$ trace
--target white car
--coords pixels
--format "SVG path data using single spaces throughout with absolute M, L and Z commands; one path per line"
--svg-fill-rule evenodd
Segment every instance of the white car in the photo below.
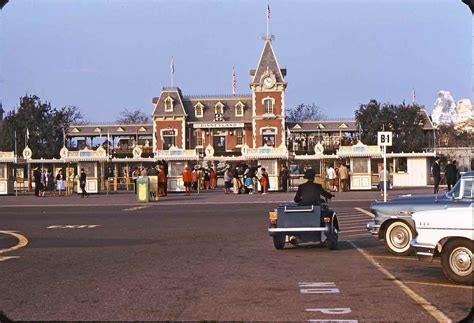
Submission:
M 417 233 L 415 239 L 411 241 L 411 245 L 414 249 L 419 260 L 431 261 L 436 254 L 440 254 L 442 267 L 445 275 L 453 282 L 472 285 L 473 283 L 473 267 L 474 223 L 473 204 L 471 203 L 468 207 L 458 208 L 448 208 L 440 210 L 433 210 L 416 212 L 413 216 Z

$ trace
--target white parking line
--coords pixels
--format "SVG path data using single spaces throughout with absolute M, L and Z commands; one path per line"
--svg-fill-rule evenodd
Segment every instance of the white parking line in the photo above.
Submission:
M 133 207 L 131 208 L 123 209 L 123 211 L 134 211 L 144 209 L 151 207 L 151 205 L 143 205 L 141 206 Z
M 354 209 L 363 213 L 367 215 L 372 218 L 376 217 L 374 215 L 374 214 L 368 211 L 361 208 L 355 207 Z
M 421 306 L 431 315 L 439 322 L 449 322 L 451 321 L 448 317 L 429 302 L 424 298 L 416 293 L 407 286 L 401 281 L 393 275 L 371 256 L 367 254 L 364 250 L 360 249 L 352 240 L 348 242 L 355 248 L 373 265 L 397 285 L 411 298 Z

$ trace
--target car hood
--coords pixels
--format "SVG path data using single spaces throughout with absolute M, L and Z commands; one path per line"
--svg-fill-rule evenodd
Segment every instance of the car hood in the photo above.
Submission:
M 372 213 L 374 213 L 376 217 L 384 217 L 404 215 L 409 216 L 413 212 L 425 210 L 440 209 L 446 208 L 450 200 L 446 195 L 434 195 L 429 195 L 400 196 L 384 203 L 383 201 L 376 201 L 372 203 L 371 208 Z

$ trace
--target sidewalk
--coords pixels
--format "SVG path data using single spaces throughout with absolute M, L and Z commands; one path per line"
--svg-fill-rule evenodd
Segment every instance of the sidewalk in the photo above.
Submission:
M 23 194 L 18 196 L 0 196 L 0 208 L 21 207 L 60 206 L 66 207 L 79 206 L 111 206 L 166 205 L 199 204 L 231 204 L 254 203 L 274 203 L 291 202 L 296 192 L 281 193 L 283 192 L 271 192 L 265 195 L 257 194 L 250 195 L 242 194 L 225 194 L 221 188 L 213 191 L 204 191 L 187 196 L 183 193 L 171 193 L 165 197 L 161 197 L 159 202 L 141 203 L 137 203 L 135 194 L 132 192 L 122 192 L 116 193 L 91 195 L 87 198 L 82 198 L 76 194 L 68 196 L 37 197 L 32 193 Z M 382 199 L 378 190 L 373 190 L 369 191 L 335 192 L 336 197 L 332 199 L 332 203 L 352 201 L 365 201 L 369 202 L 378 199 Z M 388 191 L 388 200 L 398 195 L 411 194 L 432 194 L 433 187 L 420 187 L 418 188 L 399 188 Z

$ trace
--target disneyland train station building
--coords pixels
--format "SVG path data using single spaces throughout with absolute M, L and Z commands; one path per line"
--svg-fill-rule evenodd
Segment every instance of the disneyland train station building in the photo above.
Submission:
M 82 167 L 88 175 L 87 190 L 92 193 L 133 189 L 131 173 L 135 167 L 152 166 L 159 162 L 166 161 L 168 165 L 168 186 L 170 191 L 184 191 L 181 173 L 185 166 L 214 167 L 220 179 L 227 165 L 245 164 L 252 166 L 262 165 L 270 175 L 270 190 L 279 190 L 278 176 L 281 165 L 287 165 L 294 179 L 290 185 L 299 183 L 305 169 L 311 167 L 324 178 L 326 166 L 343 163 L 350 168 L 350 189 L 371 189 L 377 182 L 378 167 L 383 160 L 378 146 L 368 146 L 357 140 L 358 132 L 355 120 L 331 120 L 291 122 L 285 121 L 286 69 L 280 68 L 274 52 L 271 39 L 266 38 L 256 69 L 250 71 L 250 95 L 205 95 L 187 96 L 177 87 L 164 87 L 159 96 L 153 98 L 152 124 L 118 124 L 72 125 L 69 129 L 65 145 L 61 150 L 59 159 L 43 159 L 39 156 L 32 156 L 31 149 L 25 148 L 22 158 L 15 156 L 13 152 L 0 152 L 0 194 L 8 194 L 18 190 L 28 190 L 31 186 L 31 174 L 36 166 L 51 170 L 55 174 L 62 168 L 71 190 L 77 191 L 77 175 Z M 425 110 L 420 112 L 427 117 L 424 127 L 428 153 L 387 153 L 387 160 L 390 166 L 391 179 L 394 186 L 423 186 L 431 183 L 430 166 L 435 156 L 433 150 L 434 128 Z

